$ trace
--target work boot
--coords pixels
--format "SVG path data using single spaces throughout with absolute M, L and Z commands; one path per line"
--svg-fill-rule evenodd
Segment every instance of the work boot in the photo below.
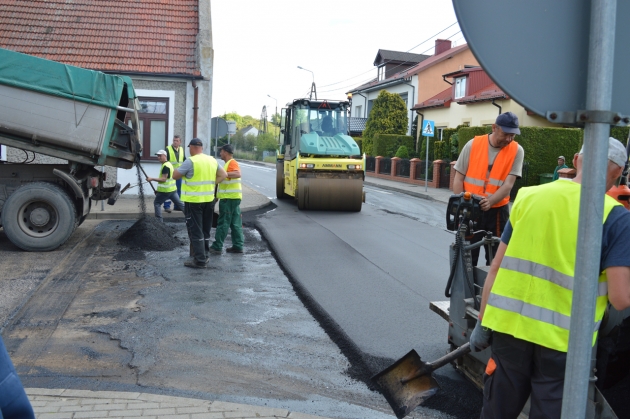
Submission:
M 236 253 L 241 254 L 243 253 L 243 249 L 235 248 L 236 247 L 231 247 L 226 249 L 226 252 L 231 253 Z
M 208 250 L 208 252 L 209 254 L 220 255 L 222 254 L 222 250 L 218 250 L 211 247 Z
M 189 260 L 189 261 L 184 262 L 184 266 L 192 268 L 203 269 L 207 268 L 206 267 L 206 264 L 199 264 L 193 260 Z
M 164 211 L 168 213 L 172 213 L 172 212 L 171 208 L 164 208 Z

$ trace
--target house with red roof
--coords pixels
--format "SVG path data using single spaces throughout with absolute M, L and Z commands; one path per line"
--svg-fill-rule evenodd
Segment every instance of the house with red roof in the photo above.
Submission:
M 131 5 L 109 0 L 20 0 L 0 0 L 0 47 L 72 65 L 113 74 L 123 74 L 131 77 L 143 109 L 140 118 L 142 123 L 143 163 L 158 162 L 155 153 L 169 145 L 174 135 L 180 135 L 185 145 L 193 137 L 201 138 L 209 152 L 210 127 L 212 95 L 213 55 L 210 0 L 136 0 Z M 135 183 L 135 170 L 119 170 L 118 183 Z M 21 162 L 23 153 L 17 150 L 7 150 L 7 159 Z M 157 172 L 157 163 L 145 168 L 148 173 Z M 41 156 L 40 161 L 51 162 Z
M 419 114 L 419 126 L 423 126 L 422 120 L 433 120 L 435 125 L 436 137 L 440 138 L 441 131 L 446 128 L 454 128 L 460 125 L 477 126 L 492 125 L 499 114 L 508 111 L 515 113 L 518 117 L 521 126 L 558 126 L 527 110 L 517 103 L 498 86 L 492 80 L 481 66 L 467 66 L 462 69 L 442 74 L 439 78 L 449 83 L 446 88 L 432 96 L 420 101 L 411 108 Z
M 408 57 L 403 53 L 382 55 L 380 49 L 374 63 L 377 68 L 377 77 L 370 81 L 353 89 L 347 93 L 352 96 L 352 104 L 351 115 L 353 119 L 358 118 L 367 119 L 372 108 L 374 102 L 381 90 L 400 95 L 410 110 L 407 135 L 411 133 L 411 127 L 415 114 L 411 109 L 419 102 L 429 98 L 442 91 L 447 85 L 442 78 L 442 74 L 462 69 L 469 65 L 479 65 L 467 44 L 453 47 L 450 40 L 436 39 L 434 55 L 409 54 L 413 57 Z M 416 61 L 411 60 L 415 57 Z

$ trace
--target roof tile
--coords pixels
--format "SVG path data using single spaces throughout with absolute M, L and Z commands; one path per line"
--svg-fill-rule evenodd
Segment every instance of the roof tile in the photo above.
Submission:
M 199 75 L 200 71 L 196 66 L 196 36 L 198 32 L 198 0 L 135 0 L 133 8 L 121 7 L 120 2 L 111 0 L 75 0 L 71 2 L 64 0 L 24 0 L 17 2 L 13 0 L 0 0 L 0 47 L 90 69 L 127 72 L 146 72 L 150 73 Z

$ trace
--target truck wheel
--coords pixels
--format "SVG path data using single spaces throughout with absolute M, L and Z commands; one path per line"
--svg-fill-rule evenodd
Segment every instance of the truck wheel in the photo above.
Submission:
M 284 191 L 284 163 L 276 163 L 276 195 L 278 199 L 287 199 L 287 196 Z
M 5 233 L 12 243 L 24 250 L 31 251 L 48 251 L 56 249 L 65 242 L 73 232 L 77 223 L 76 211 L 73 202 L 65 191 L 55 184 L 43 182 L 34 182 L 20 187 L 9 196 L 2 210 L 1 218 Z

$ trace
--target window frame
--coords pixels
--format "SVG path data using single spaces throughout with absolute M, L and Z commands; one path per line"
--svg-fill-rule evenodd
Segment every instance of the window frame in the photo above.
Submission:
M 454 99 L 459 99 L 466 96 L 466 90 L 467 80 L 466 82 L 467 77 L 463 76 L 465 77 L 459 77 L 455 79 L 454 86 Z
M 164 102 L 166 105 L 165 113 L 161 114 L 142 113 L 138 112 L 138 117 L 141 122 L 141 126 L 140 129 L 142 137 L 141 141 L 142 147 L 141 161 L 158 161 L 157 156 L 151 154 L 151 121 L 165 121 L 165 136 L 163 148 L 164 149 L 169 145 L 169 139 L 170 117 L 170 108 L 171 103 L 170 98 L 142 96 L 138 95 L 139 102 L 146 101 Z M 127 125 L 129 120 L 129 116 L 127 116 L 125 122 Z

